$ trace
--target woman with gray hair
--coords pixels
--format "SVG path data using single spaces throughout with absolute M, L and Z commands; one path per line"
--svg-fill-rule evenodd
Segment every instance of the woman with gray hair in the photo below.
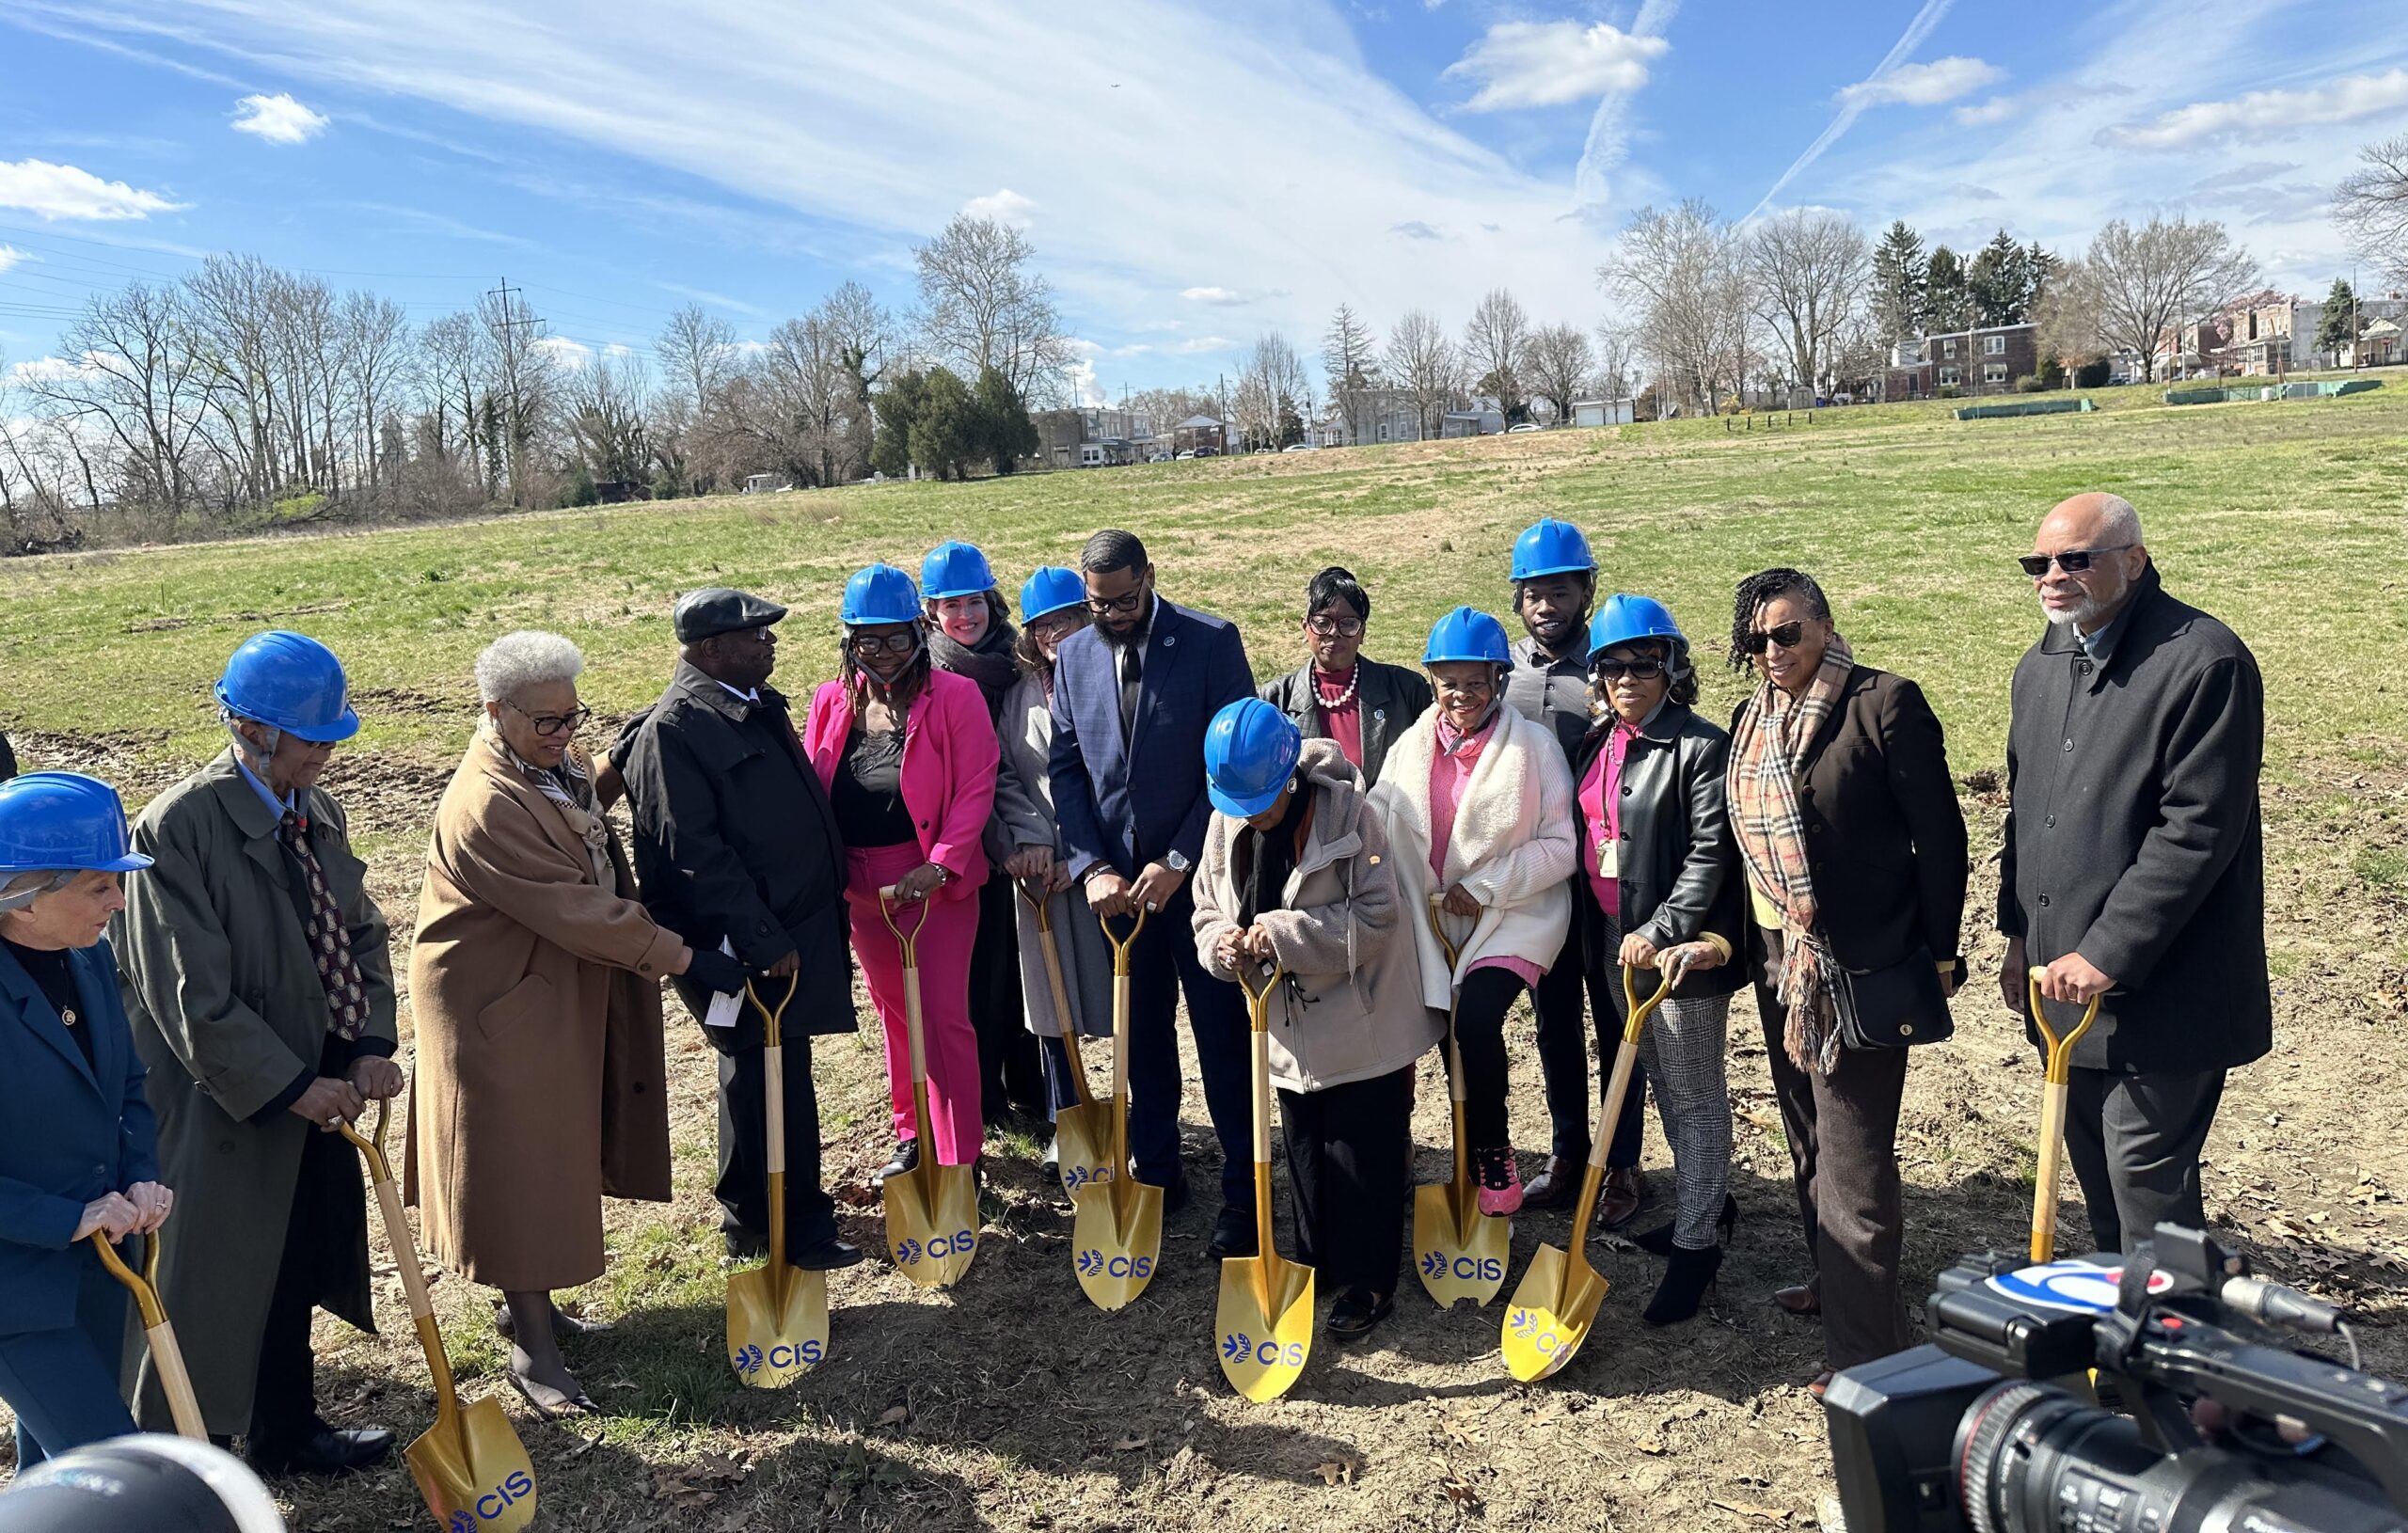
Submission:
M 597 1328 L 562 1313 L 550 1294 L 589 1282 L 604 1272 L 602 1196 L 666 1201 L 671 1194 L 659 979 L 689 972 L 715 991 L 739 991 L 744 975 L 732 957 L 696 952 L 645 912 L 624 854 L 594 799 L 591 763 L 575 736 L 590 715 L 577 694 L 583 656 L 559 634 L 520 631 L 498 639 L 475 662 L 483 717 L 436 813 L 410 966 L 418 1055 L 404 1177 L 433 1255 L 466 1279 L 503 1290 L 512 1381 L 539 1411 L 556 1414 L 594 1409 L 563 1364 L 557 1338 Z

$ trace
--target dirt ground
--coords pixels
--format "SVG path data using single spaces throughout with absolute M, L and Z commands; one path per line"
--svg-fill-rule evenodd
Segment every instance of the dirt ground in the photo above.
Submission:
M 1816 1327 L 1776 1312 L 1766 1295 L 1805 1274 L 1786 1159 L 1751 1005 L 1735 1006 L 1729 1062 L 1736 1127 L 1733 1185 L 1743 1214 L 1717 1289 L 1696 1321 L 1658 1332 L 1639 1322 L 1659 1263 L 1609 1238 L 1590 1249 L 1612 1287 L 1586 1348 L 1561 1375 L 1533 1387 L 1512 1383 L 1497 1353 L 1502 1304 L 1441 1314 L 1405 1271 L 1394 1318 L 1353 1350 L 1318 1336 L 1301 1383 L 1280 1402 L 1253 1406 L 1229 1390 L 1213 1361 L 1209 1196 L 1167 1225 L 1163 1272 L 1130 1309 L 1107 1316 L 1087 1305 L 1070 1274 L 1068 1199 L 1033 1163 L 1030 1140 L 990 1138 L 992 1177 L 977 1264 L 955 1291 L 923 1295 L 876 1257 L 832 1281 L 832 1359 L 783 1392 L 743 1391 L 723 1367 L 711 1174 L 712 1060 L 673 1002 L 671 1041 L 678 1196 L 673 1207 L 612 1206 L 613 1273 L 575 1298 L 618 1329 L 572 1347 L 569 1360 L 610 1414 L 568 1429 L 537 1421 L 500 1383 L 483 1296 L 443 1280 L 435 1290 L 469 1395 L 499 1394 L 533 1454 L 547 1527 L 587 1533 L 622 1529 L 957 1529 L 1795 1528 L 1812 1525 L 1832 1484 L 1820 1409 L 1800 1387 L 1821 1366 Z M 2408 914 L 2396 881 L 2355 877 L 2336 846 L 2408 845 L 2408 772 L 2269 785 L 2269 906 L 2277 957 L 2276 1053 L 2233 1077 L 2210 1150 L 2207 1191 L 2217 1229 L 2273 1273 L 2368 1311 L 2368 1367 L 2408 1377 L 2400 1322 L 2408 1273 L 2408 1098 L 2401 1018 L 2408 1005 Z M 2000 945 L 1986 930 L 1997 870 L 1977 866 L 1966 936 L 1977 980 L 1958 1001 L 1956 1039 L 1916 1054 L 1901 1134 L 1909 1294 L 1967 1250 L 2020 1244 L 2027 1227 L 2039 1072 L 1990 985 Z M 848 1238 L 876 1251 L 883 1225 L 863 1177 L 887 1156 L 881 1063 L 866 1035 L 821 1041 L 817 1064 L 829 1172 Z M 331 1417 L 422 1431 L 432 1412 L 393 1277 L 385 1276 L 381 1340 L 321 1320 L 324 1399 Z M 375 884 L 400 935 L 410 931 L 420 839 L 442 774 L 366 758 L 340 758 L 332 784 L 383 846 Z M 336 1485 L 284 1483 L 297 1530 L 363 1530 L 428 1525 L 399 1466 Z M 1423 1062 L 1415 1124 L 1422 1178 L 1445 1174 L 1446 1095 L 1434 1054 Z M 1547 1129 L 1524 1017 L 1515 1042 L 1514 1132 L 1528 1156 L 1543 1153 Z M 1185 1119 L 1192 1175 L 1209 1188 L 1215 1152 L 1190 1059 Z M 1539 1241 L 1564 1242 L 1568 1213 L 1519 1217 L 1508 1291 Z M 1669 1216 L 1670 1163 L 1651 1112 L 1647 1225 Z M 1966 800 L 1977 847 L 1994 846 L 2003 802 L 1978 793 Z M 41 760 L 64 765 L 95 743 L 35 738 Z M 2066 1229 L 2086 1227 L 2068 1181 Z

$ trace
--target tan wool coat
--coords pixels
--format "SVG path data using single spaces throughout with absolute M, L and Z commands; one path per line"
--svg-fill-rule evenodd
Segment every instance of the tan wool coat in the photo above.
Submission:
M 404 1193 L 419 1206 L 430 1252 L 469 1281 L 516 1292 L 570 1288 L 604 1272 L 602 1197 L 667 1201 L 671 1189 L 659 981 L 685 944 L 646 914 L 614 835 L 610 845 L 614 888 L 600 884 L 585 844 L 562 810 L 478 737 L 439 800 L 429 848 L 409 974 L 417 1040 Z

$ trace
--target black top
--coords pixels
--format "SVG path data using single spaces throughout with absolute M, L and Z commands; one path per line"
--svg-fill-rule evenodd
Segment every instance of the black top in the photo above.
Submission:
M 839 833 L 846 847 L 866 849 L 917 843 L 916 830 L 910 813 L 903 803 L 899 782 L 904 736 L 897 731 L 866 732 L 857 721 L 850 729 L 832 781 L 831 796 Z
M 94 1066 L 94 1050 L 88 1020 L 83 1014 L 83 1004 L 65 950 L 36 950 L 0 940 L 37 985 L 60 1018 L 82 1052 L 87 1066 Z
M 1298 782 L 1280 821 L 1268 832 L 1246 830 L 1240 838 L 1240 855 L 1245 865 L 1240 882 L 1241 894 L 1239 919 L 1241 926 L 1250 926 L 1263 910 L 1283 909 L 1285 885 L 1295 868 L 1308 823 L 1312 796 L 1309 785 Z

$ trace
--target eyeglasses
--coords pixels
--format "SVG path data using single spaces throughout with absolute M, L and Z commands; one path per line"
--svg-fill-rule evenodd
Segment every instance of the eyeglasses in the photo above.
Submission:
M 554 737 L 566 734 L 573 734 L 592 718 L 592 709 L 581 705 L 570 714 L 533 714 L 511 702 L 504 704 L 528 719 L 539 737 Z
M 2035 554 L 2019 558 L 2018 562 L 2024 573 L 2035 580 L 2046 577 L 2052 561 L 2066 574 L 2076 574 L 2090 570 L 2097 556 L 2128 550 L 2136 545 L 2125 545 L 2089 549 L 2069 550 L 2050 554 Z
M 1137 610 L 1141 602 L 1148 593 L 1142 582 L 1139 587 L 1120 596 L 1104 598 L 1089 598 L 1084 603 L 1090 612 L 1100 616 L 1117 613 L 1133 613 Z
M 1435 691 L 1442 693 L 1473 697 L 1493 695 L 1497 688 L 1494 677 L 1484 676 L 1467 680 L 1449 680 L 1434 674 L 1432 678 Z
M 1315 634 L 1323 637 L 1359 638 L 1365 631 L 1366 624 L 1360 619 L 1350 617 L 1335 617 L 1323 615 L 1314 615 L 1307 619 L 1307 625 Z
M 1043 616 L 1026 625 L 1026 631 L 1041 640 L 1064 637 L 1084 625 L 1081 617 L 1075 613 L 1060 612 Z
M 1644 656 L 1627 660 L 1599 660 L 1592 670 L 1598 679 L 1608 682 L 1618 681 L 1626 677 L 1642 680 L 1651 679 L 1666 674 L 1666 663 L 1659 658 Z
M 1799 620 L 1779 624 L 1766 630 L 1752 630 L 1746 634 L 1743 640 L 1743 647 L 1749 655 L 1763 655 L 1771 643 L 1786 649 L 1797 647 L 1806 628 L 1805 621 Z
M 920 644 L 920 636 L 914 628 L 898 632 L 876 636 L 860 633 L 852 634 L 848 640 L 857 655 L 883 654 L 904 656 L 911 654 Z

